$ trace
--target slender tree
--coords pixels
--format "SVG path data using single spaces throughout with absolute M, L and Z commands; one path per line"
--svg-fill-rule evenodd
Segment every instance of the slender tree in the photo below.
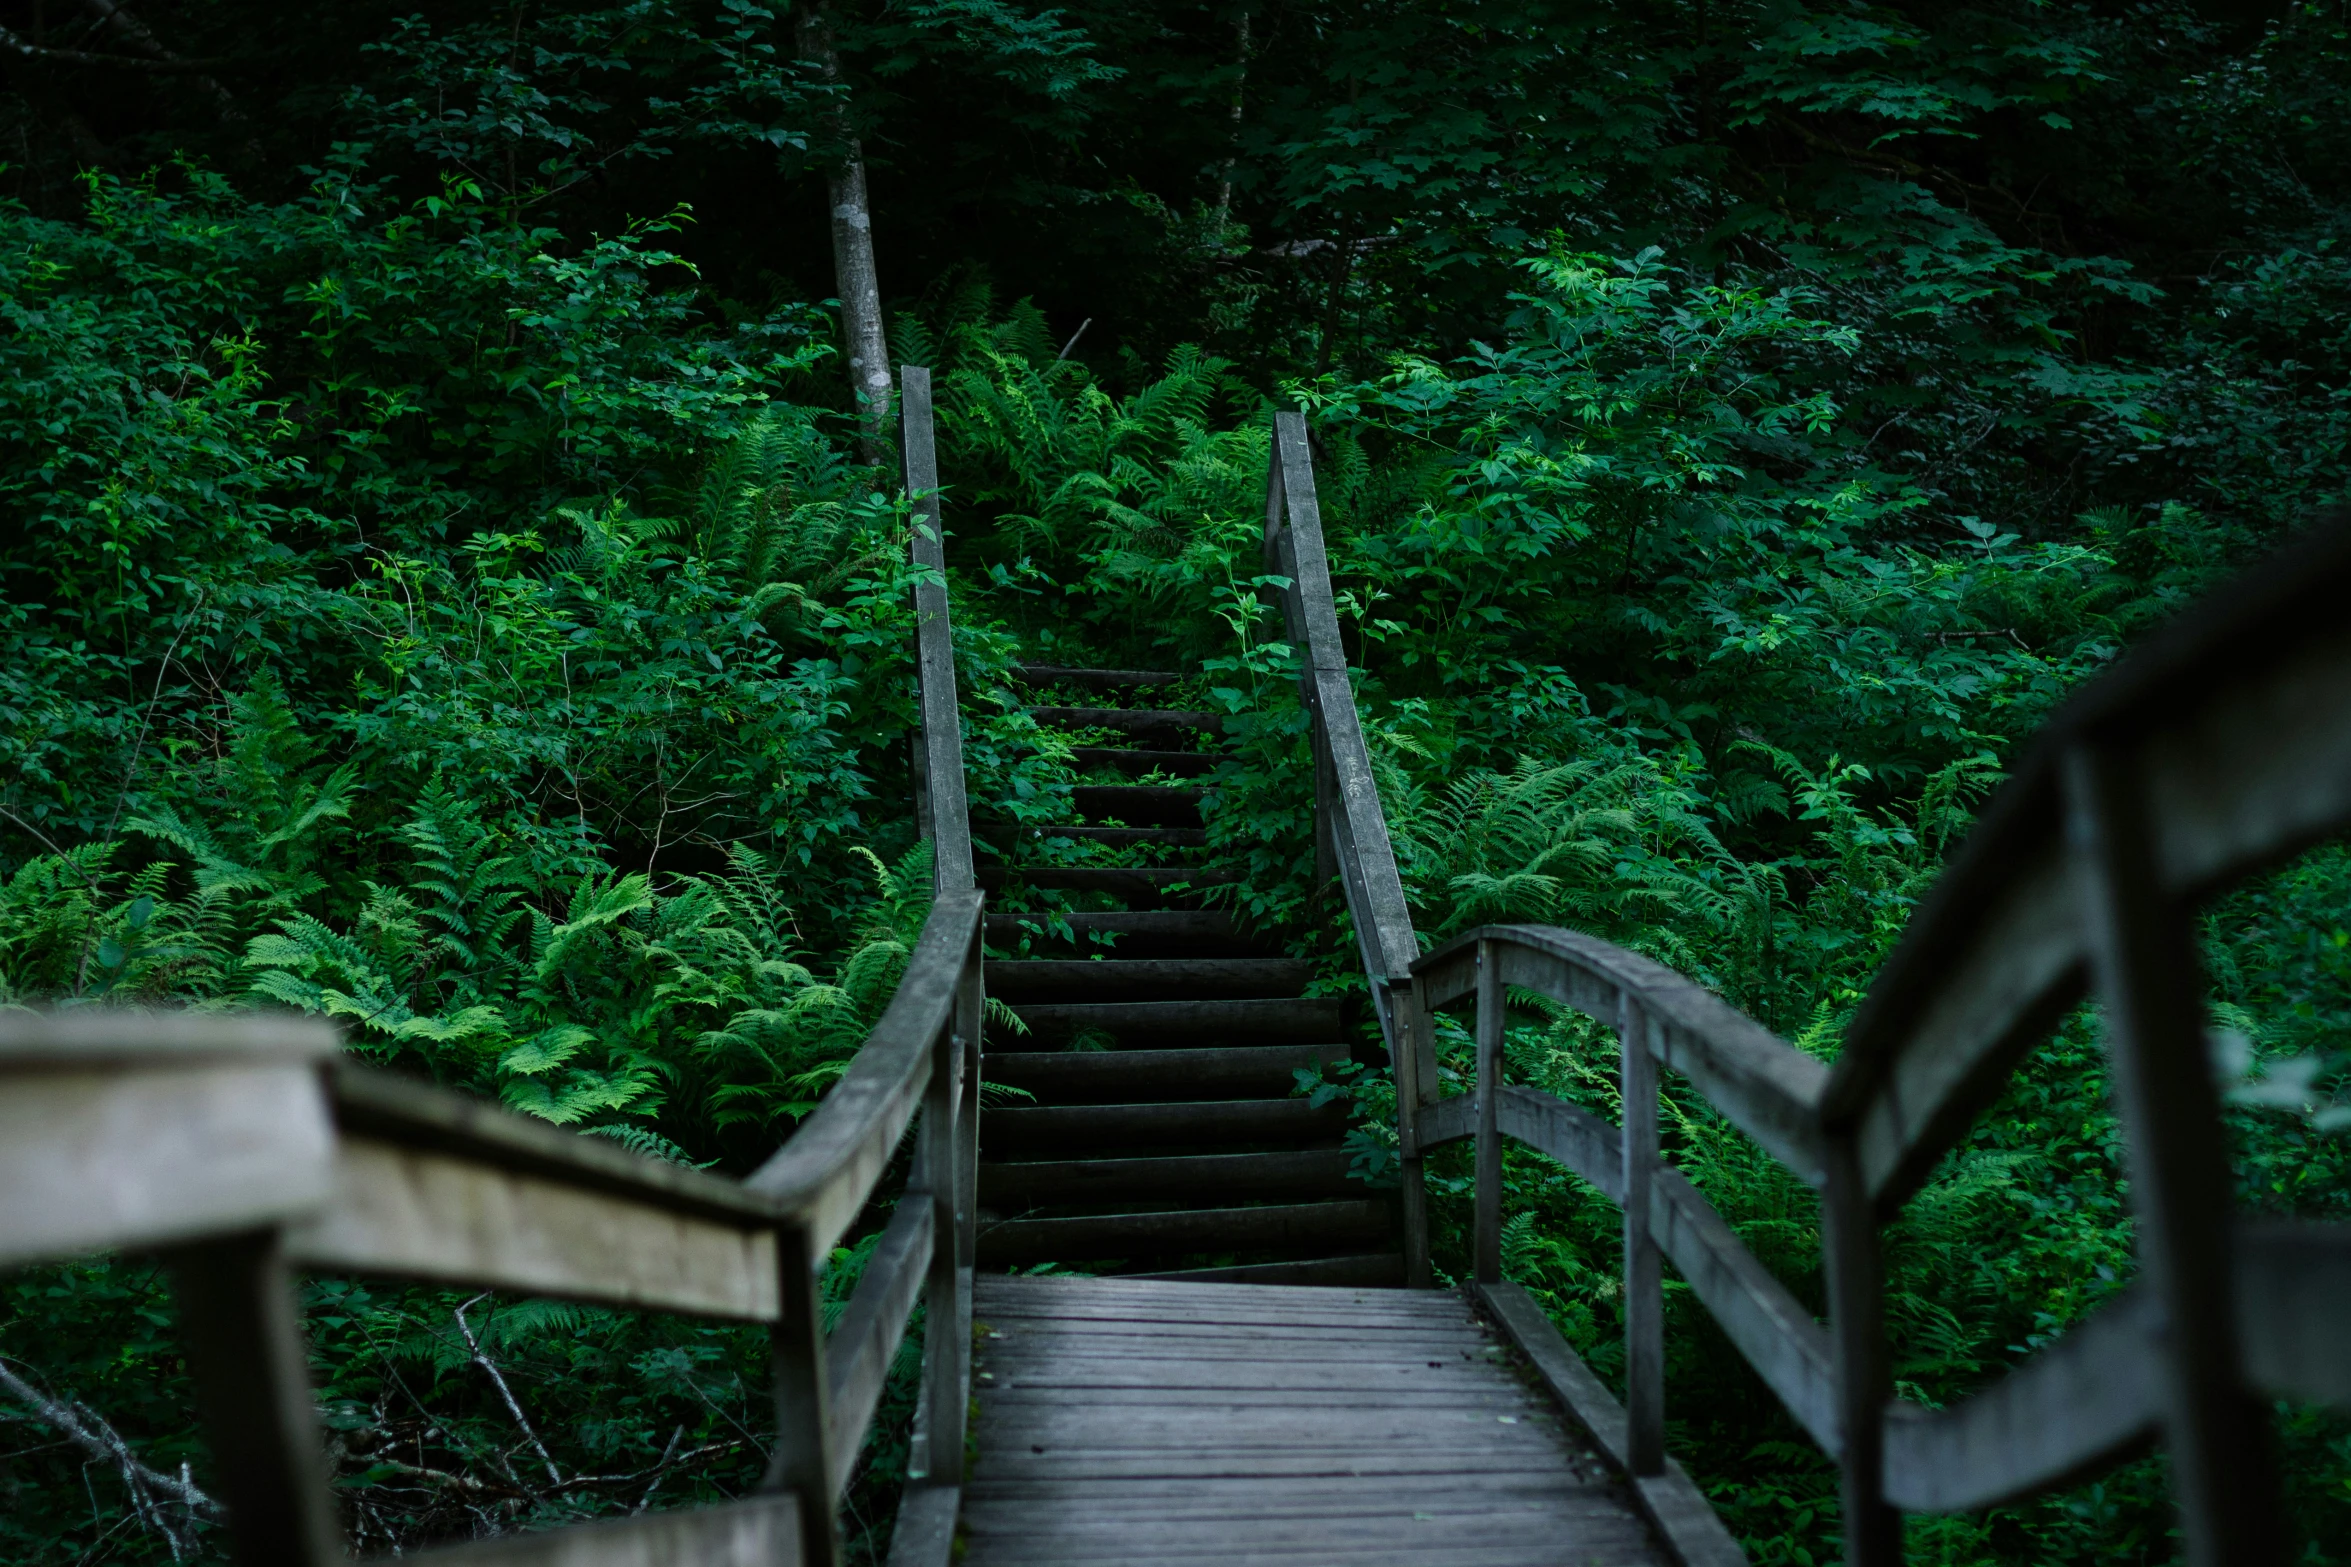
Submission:
M 867 174 L 860 140 L 853 132 L 836 96 L 825 117 L 839 160 L 827 175 L 828 201 L 842 323 L 852 390 L 858 401 L 862 427 L 861 448 L 867 462 L 884 461 L 894 385 L 890 369 L 874 250 Z M 842 79 L 831 14 L 821 5 L 803 11 L 797 31 L 800 55 L 816 66 L 826 85 L 838 87 Z

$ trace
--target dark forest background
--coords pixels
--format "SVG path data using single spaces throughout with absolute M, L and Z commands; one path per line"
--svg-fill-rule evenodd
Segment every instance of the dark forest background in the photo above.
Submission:
M 1004 0 L 296 6 L 252 0 L 0 0 L 0 1003 L 290 1005 L 341 1020 L 354 1051 L 655 1156 L 742 1171 L 814 1105 L 888 994 L 929 895 L 910 810 L 907 515 L 844 363 L 859 310 L 878 311 L 895 361 L 934 366 L 972 794 L 984 849 L 1063 814 L 1077 765 L 1020 713 L 1016 659 L 1181 668 L 1234 737 L 1209 808 L 1215 844 L 1251 872 L 1242 912 L 1282 921 L 1314 899 L 1292 658 L 1255 594 L 1269 408 L 1307 408 L 1366 722 L 1423 936 L 1502 917 L 1576 924 L 1657 954 L 1824 1057 L 1915 901 L 2038 719 L 2150 627 L 2344 498 L 2351 389 L 2351 6 L 2004 0 L 1934 6 L 1751 0 L 1023 5 Z M 304 1290 L 353 1546 L 367 1552 L 737 1493 L 757 1480 L 766 1432 L 757 1337 L 668 1319 L 321 1278 Z M 2129 1213 L 2094 1014 L 2070 1018 L 1906 1216 L 1888 1254 L 1905 1395 L 1956 1398 L 2035 1351 L 2129 1279 Z M 221 1546 L 161 1282 L 142 1260 L 98 1258 L 0 1279 L 0 1555 L 27 1562 L 201 1559 Z M 2210 911 L 2214 1059 L 2230 1093 L 2246 1205 L 2325 1215 L 2345 1209 L 2351 857 L 2329 845 Z M 1835 1559 L 1834 1476 L 1693 1305 L 1675 1296 L 1669 1440 L 1761 1563 Z M 2165 1561 L 2177 1551 L 2158 1459 L 1983 1516 L 1911 1521 L 1921 1561 Z M 1532 1155 L 1513 1165 L 1507 1259 L 1605 1377 L 1616 1371 L 1613 1210 Z M 1693 1098 L 1668 1117 L 1674 1156 L 1773 1267 L 1818 1298 L 1811 1199 Z M 2326 1411 L 2280 1408 L 2295 1525 L 2313 1563 L 2351 1557 L 2351 1428 Z M 1607 1040 L 1533 1012 L 1510 1035 L 1512 1071 L 1613 1114 Z M 886 1428 L 869 1448 L 847 1518 L 864 1551 L 883 1549 L 904 1449 Z M 838 269 L 830 207 L 853 166 L 866 180 L 878 293 Z M 1365 1179 L 1394 1179 L 1376 1073 L 1300 1085 L 1354 1099 Z M 1458 1269 L 1467 1169 L 1436 1168 L 1435 1211 Z

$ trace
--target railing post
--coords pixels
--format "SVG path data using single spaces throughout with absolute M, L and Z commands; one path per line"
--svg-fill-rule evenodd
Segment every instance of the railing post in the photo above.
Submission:
M 1502 1160 L 1498 1115 L 1504 1015 L 1498 951 L 1492 941 L 1480 939 L 1477 949 L 1476 1058 L 1477 1128 L 1475 1150 L 1474 1235 L 1474 1271 L 1479 1283 L 1500 1283 L 1500 1224 Z
M 229 1512 L 232 1559 L 242 1567 L 328 1567 L 345 1559 L 328 1483 L 299 1318 L 279 1232 L 273 1229 L 183 1246 L 168 1253 L 196 1392 Z
M 1418 1113 L 1426 1093 L 1423 1063 L 1432 1021 L 1426 1002 L 1426 983 L 1416 976 L 1393 1002 L 1397 1023 L 1395 1048 L 1391 1052 L 1391 1067 L 1396 1087 L 1400 1168 L 1399 1191 L 1407 1288 L 1424 1289 L 1431 1285 L 1423 1156 L 1418 1140 Z
M 1823 1204 L 1825 1266 L 1838 1404 L 1840 1497 L 1847 1567 L 1890 1567 L 1903 1559 L 1901 1521 L 1884 1496 L 1884 1422 L 1892 1385 L 1885 1335 L 1882 1269 L 1877 1228 L 1851 1135 L 1829 1138 Z
M 771 1336 L 776 1409 L 776 1442 L 761 1490 L 791 1492 L 799 1499 L 803 1560 L 811 1567 L 838 1567 L 842 1548 L 836 1517 L 838 1478 L 832 1471 L 825 1335 L 810 1234 L 803 1224 L 787 1224 L 777 1232 L 780 1314 Z
M 954 1025 L 941 1036 L 925 1101 L 917 1160 L 906 1201 L 927 1197 L 933 1206 L 934 1239 L 926 1291 L 922 1389 L 908 1460 L 908 1482 L 950 1487 L 961 1484 L 969 1390 L 970 1224 L 974 1185 L 967 1178 L 967 1150 L 976 1152 L 976 1141 L 967 1135 L 976 1110 L 977 1078 L 966 1071 L 975 1063 L 978 1021 L 979 938 L 976 930 L 958 983 Z
M 2171 1484 L 2192 1567 L 2283 1562 L 2278 1485 L 2269 1416 L 2246 1382 L 2240 1357 L 2230 1212 L 2233 1178 L 2205 1038 L 2206 991 L 2188 910 L 2161 885 L 2143 791 L 2125 759 L 2094 738 L 2077 743 L 2063 759 L 2067 825 L 2124 1127 L 2141 1265 L 2163 1313 L 2164 1428 Z
M 1627 1466 L 1634 1475 L 1655 1475 L 1664 1472 L 1664 1385 L 1661 1257 L 1651 1222 L 1652 1184 L 1658 1160 L 1658 1084 L 1655 1060 L 1648 1047 L 1648 1021 L 1629 993 L 1619 992 L 1617 1028 L 1620 1040 L 1625 1352 L 1626 1356 Z

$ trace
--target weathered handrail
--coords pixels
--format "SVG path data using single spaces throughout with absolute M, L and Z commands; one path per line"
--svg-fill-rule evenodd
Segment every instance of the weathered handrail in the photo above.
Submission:
M 931 443 L 928 373 L 907 369 L 902 407 L 908 483 L 917 514 L 917 650 L 923 720 L 916 761 L 938 892 L 897 992 L 838 1083 L 782 1150 L 741 1183 L 662 1163 L 455 1095 L 346 1063 L 328 1024 L 284 1017 L 124 1012 L 0 1013 L 0 1266 L 121 1246 L 159 1252 L 174 1272 L 186 1344 L 240 1563 L 322 1567 L 343 1561 L 289 1275 L 300 1266 L 403 1277 L 771 1324 L 778 1421 L 775 1450 L 759 1496 L 728 1505 L 505 1538 L 428 1554 L 435 1563 L 594 1567 L 675 1560 L 715 1567 L 834 1566 L 842 1556 L 835 1512 L 916 1300 L 927 1301 L 923 1385 L 892 1563 L 940 1567 L 949 1559 L 964 1455 L 981 1030 L 983 897 L 973 883 Z M 834 1246 L 868 1203 L 918 1112 L 921 1124 L 911 1176 L 833 1333 L 823 1331 L 817 1279 Z
M 2315 534 L 2184 617 L 2070 702 L 2045 728 L 1875 980 L 1833 1073 L 1662 965 L 1585 935 L 1541 927 L 1486 927 L 1417 959 L 1340 651 L 1302 417 L 1279 415 L 1268 502 L 1267 568 L 1291 579 L 1282 598 L 1316 732 L 1318 869 L 1343 884 L 1396 1075 L 1410 1281 L 1428 1279 L 1422 1155 L 1447 1140 L 1476 1139 L 1475 1274 L 1506 1324 L 1532 1311 L 1499 1280 L 1500 1142 L 1512 1136 L 1577 1172 L 1624 1209 L 1628 1408 L 1593 1416 L 1640 1487 L 1664 1475 L 1661 1259 L 1668 1256 L 1760 1375 L 1841 1468 L 1849 1559 L 1873 1565 L 1900 1559 L 1899 1511 L 1974 1508 L 2058 1483 L 2161 1430 L 2194 1562 L 2280 1561 L 2274 1463 L 2257 1394 L 2351 1404 L 2351 1226 L 2234 1223 L 2191 924 L 2195 903 L 2351 822 L 2350 526 Z M 1994 1099 L 2021 1059 L 2096 978 L 2118 1063 L 2144 1277 L 2091 1320 L 1992 1387 L 1950 1409 L 1928 1410 L 1893 1399 L 1885 1348 L 1878 1231 Z M 1826 1329 L 1750 1254 L 1693 1185 L 1658 1158 L 1656 1068 L 1668 1066 L 1822 1196 L 1830 1324 Z M 1502 997 L 1509 984 L 1544 993 L 1618 1032 L 1624 1121 L 1620 1126 L 1501 1077 Z M 1431 1011 L 1473 995 L 1477 1001 L 1477 1088 L 1467 1097 L 1438 1097 Z
M 2351 1404 L 2351 1225 L 2234 1222 L 2191 923 L 2196 902 L 2324 835 L 2351 827 L 2351 639 L 2336 608 L 2351 589 L 2351 529 L 2338 528 L 2286 552 L 2135 653 L 2053 718 L 1878 978 L 1832 1073 L 1667 969 L 1586 935 L 1530 926 L 1475 930 L 1417 961 L 1414 1036 L 1427 1039 L 1426 1010 L 1477 997 L 1477 1087 L 1468 1097 L 1421 1103 L 1408 1134 L 1419 1147 L 1477 1138 L 1476 1266 L 1480 1282 L 1498 1282 L 1500 1138 L 1514 1137 L 1579 1173 L 1625 1210 L 1628 1466 L 1638 1475 L 1662 1468 L 1662 1311 L 1653 1258 L 1669 1256 L 1728 1336 L 1842 1470 L 1849 1560 L 1900 1560 L 1899 1512 L 1976 1508 L 2065 1481 L 2153 1434 L 2164 1435 L 2193 1562 L 2281 1562 L 2275 1467 L 2261 1395 Z M 1958 1406 L 1931 1411 L 1891 1398 L 1882 1313 L 1877 1231 L 1990 1102 L 2032 1043 L 2081 997 L 2094 973 L 2117 1063 L 2141 1242 L 2142 1279 L 2043 1354 Z M 1831 1325 L 1826 1331 L 1745 1249 L 1697 1190 L 1657 1157 L 1656 1066 L 1677 1068 L 1730 1120 L 1821 1191 Z M 1624 1119 L 1614 1127 L 1559 1099 L 1500 1081 L 1504 986 L 1534 989 L 1617 1030 Z
M 1362 730 L 1335 610 L 1305 418 L 1300 413 L 1275 414 L 1263 542 L 1264 569 L 1284 584 L 1276 592 L 1288 641 L 1298 655 L 1300 696 L 1309 716 L 1315 775 L 1314 812 L 1318 883 L 1340 882 L 1385 1046 L 1401 1082 L 1408 1082 L 1427 1051 L 1425 1040 L 1415 1047 L 1407 1025 L 1410 967 L 1418 947 Z M 1407 1283 L 1425 1287 L 1428 1271 L 1418 1158 L 1408 1138 L 1404 1187 Z M 1400 1095 L 1405 1117 L 1412 1115 L 1418 1095 Z

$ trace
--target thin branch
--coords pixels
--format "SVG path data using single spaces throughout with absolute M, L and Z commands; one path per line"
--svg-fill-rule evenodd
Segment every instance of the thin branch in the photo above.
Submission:
M 137 1457 L 125 1439 L 85 1404 L 67 1404 L 47 1395 L 0 1359 L 0 1387 L 97 1460 L 113 1465 L 122 1476 L 137 1521 L 161 1534 L 175 1562 L 183 1559 L 195 1543 L 165 1517 L 156 1497 L 166 1498 L 187 1510 L 190 1522 L 198 1518 L 216 1520 L 223 1514 L 219 1504 L 192 1481 L 185 1464 L 177 1477 L 149 1467 Z
M 530 1423 L 501 1372 L 482 1350 L 475 1334 L 465 1315 L 466 1309 L 489 1297 L 485 1293 L 474 1297 L 456 1308 L 453 1314 L 457 1325 L 468 1346 L 473 1362 L 484 1370 L 494 1384 L 521 1431 L 543 1463 L 551 1483 L 560 1489 L 564 1482 L 555 1462 Z
M 35 44 L 12 29 L 0 25 L 0 48 L 27 58 L 49 60 L 67 64 L 95 66 L 158 74 L 197 73 L 222 63 L 215 60 L 191 60 L 179 58 L 136 57 L 48 47 Z

